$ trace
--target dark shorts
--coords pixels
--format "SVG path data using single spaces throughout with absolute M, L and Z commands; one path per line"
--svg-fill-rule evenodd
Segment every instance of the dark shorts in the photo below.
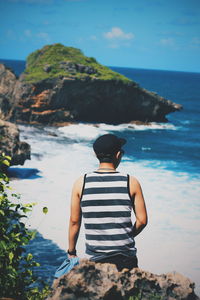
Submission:
M 95 262 L 102 263 L 108 263 L 115 264 L 118 270 L 119 271 L 120 271 L 124 268 L 126 268 L 130 270 L 138 267 L 138 261 L 137 256 L 127 256 L 122 254 L 119 254 L 112 256 L 101 259 Z

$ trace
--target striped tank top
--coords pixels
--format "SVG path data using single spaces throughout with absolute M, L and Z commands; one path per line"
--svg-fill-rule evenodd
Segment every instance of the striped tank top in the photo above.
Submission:
M 136 251 L 134 239 L 132 234 L 133 226 L 131 218 L 132 202 L 129 190 L 129 175 L 118 172 L 93 172 L 85 175 L 81 201 L 82 215 L 85 229 L 86 247 L 86 255 L 91 260 L 96 260 L 117 254 L 124 254 L 130 256 L 136 255 Z

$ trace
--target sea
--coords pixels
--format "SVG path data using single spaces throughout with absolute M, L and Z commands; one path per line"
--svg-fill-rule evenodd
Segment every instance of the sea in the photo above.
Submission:
M 92 149 L 92 143 L 100 135 L 107 133 L 113 133 L 128 140 L 124 148 L 125 154 L 118 170 L 136 177 L 141 184 L 148 212 L 148 225 L 136 239 L 137 254 L 140 268 L 158 274 L 170 272 L 178 272 L 194 281 L 196 286 L 195 292 L 200 295 L 200 171 L 200 73 L 141 69 L 117 67 L 110 67 L 111 69 L 128 77 L 136 82 L 141 86 L 183 106 L 181 111 L 169 114 L 167 123 L 151 123 L 147 125 L 125 124 L 117 125 L 80 123 L 62 127 L 23 125 L 18 125 L 20 132 L 20 140 L 28 142 L 31 146 L 31 160 L 27 160 L 23 166 L 14 166 L 10 168 L 11 184 L 13 190 L 21 195 L 21 203 L 36 203 L 26 222 L 27 226 L 31 229 L 36 229 L 38 233 L 36 239 L 32 241 L 28 247 L 28 251 L 32 252 L 41 264 L 36 273 L 43 279 L 52 282 L 55 270 L 64 260 L 68 246 L 68 230 L 71 190 L 74 182 L 80 175 L 97 169 L 98 164 Z M 0 59 L 1 62 L 12 68 L 18 77 L 25 68 L 25 61 L 7 60 Z M 84 229 L 81 228 L 77 247 L 78 255 L 84 258 Z M 48 207 L 48 214 L 43 213 L 43 207 Z

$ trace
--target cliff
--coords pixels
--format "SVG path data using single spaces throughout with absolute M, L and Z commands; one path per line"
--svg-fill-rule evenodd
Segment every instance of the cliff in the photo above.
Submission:
M 83 261 L 81 264 L 75 267 L 67 274 L 54 281 L 52 293 L 48 298 L 48 300 L 111 300 L 121 300 L 125 299 L 127 300 L 140 299 L 145 300 L 154 299 L 171 300 L 175 299 L 184 300 L 195 300 L 199 299 L 194 292 L 194 283 L 187 278 L 180 274 L 175 272 L 160 275 L 156 275 L 137 268 L 131 270 L 125 269 L 120 272 L 117 271 L 115 265 L 109 264 L 103 264 L 86 261 Z
M 100 64 L 93 58 L 86 57 L 79 49 L 64 46 L 60 44 L 56 44 L 46 46 L 41 49 L 34 52 L 27 58 L 26 70 L 16 82 L 11 99 L 12 103 L 14 102 L 11 120 L 19 122 L 50 124 L 55 124 L 72 121 L 98 123 L 102 122 L 112 124 L 127 123 L 133 121 L 151 122 L 149 121 L 163 122 L 167 121 L 166 115 L 170 113 L 181 109 L 181 105 L 176 104 L 142 88 L 138 84 Z
M 19 131 L 16 125 L 12 123 L 6 121 L 0 120 L 0 153 L 4 153 L 7 155 L 11 156 L 12 160 L 11 161 L 11 165 L 23 165 L 26 159 L 30 159 L 30 146 L 29 144 L 25 142 L 21 142 L 19 136 Z
M 9 119 L 11 115 L 12 109 L 14 105 L 13 98 L 13 94 L 17 79 L 14 73 L 8 68 L 7 68 L 2 64 L 0 64 L 0 119 Z
M 17 81 L 15 74 L 8 68 L 7 68 L 2 64 L 0 64 L 0 153 L 4 153 L 7 155 L 11 156 L 12 160 L 11 161 L 11 165 L 23 165 L 26 159 L 30 159 L 30 146 L 25 142 L 21 142 L 19 136 L 19 130 L 15 124 L 5 121 L 12 118 L 13 109 L 15 108 L 15 101 L 14 92 Z

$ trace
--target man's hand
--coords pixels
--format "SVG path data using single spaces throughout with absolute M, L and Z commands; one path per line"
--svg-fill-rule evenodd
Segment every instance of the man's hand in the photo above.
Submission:
M 77 254 L 76 256 L 74 255 L 69 255 L 68 253 L 68 258 L 71 259 L 77 257 Z

